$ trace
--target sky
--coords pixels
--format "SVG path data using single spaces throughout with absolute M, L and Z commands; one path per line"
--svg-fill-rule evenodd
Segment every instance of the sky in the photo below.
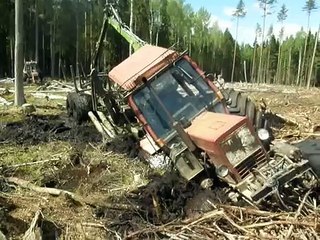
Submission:
M 272 23 L 274 30 L 274 34 L 278 37 L 282 25 L 277 20 L 277 15 L 282 5 L 285 4 L 288 10 L 288 16 L 284 24 L 284 30 L 285 28 L 284 36 L 296 35 L 294 34 L 302 28 L 302 25 L 306 30 L 307 26 L 307 13 L 301 10 L 305 4 L 305 0 L 278 0 L 273 9 L 271 9 L 272 14 L 267 16 L 266 23 L 266 33 Z M 233 12 L 239 1 L 240 0 L 185 0 L 185 3 L 190 3 L 195 11 L 202 7 L 208 10 L 211 15 L 211 21 L 218 21 L 219 27 L 223 30 L 228 29 L 235 38 L 236 32 L 236 22 L 232 15 Z M 244 19 L 240 19 L 239 28 L 238 41 L 242 43 L 247 43 L 251 44 L 254 42 L 256 26 L 258 22 L 262 26 L 262 12 L 259 8 L 258 0 L 244 0 L 247 13 Z M 318 9 L 311 14 L 310 23 L 311 32 L 316 32 L 319 24 L 319 17 L 320 9 Z M 320 7 L 320 3 L 318 1 L 318 6 Z

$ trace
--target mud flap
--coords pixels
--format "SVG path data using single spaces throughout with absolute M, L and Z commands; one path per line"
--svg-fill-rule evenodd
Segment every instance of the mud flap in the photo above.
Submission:
M 309 163 L 312 169 L 318 176 L 320 179 L 320 140 L 313 140 L 309 139 L 311 140 L 305 140 L 301 142 L 294 144 L 295 146 L 299 148 L 302 153 L 303 157 L 308 160 L 309 160 Z

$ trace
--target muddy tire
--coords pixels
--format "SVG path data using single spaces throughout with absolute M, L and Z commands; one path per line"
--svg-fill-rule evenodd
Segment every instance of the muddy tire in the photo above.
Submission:
M 66 104 L 68 116 L 72 118 L 79 124 L 88 120 L 89 119 L 88 112 L 93 110 L 92 109 L 92 105 L 91 96 L 87 94 L 73 92 L 68 94 Z
M 234 90 L 235 89 L 226 89 L 226 94 L 225 94 L 227 102 L 227 106 L 230 113 L 234 115 L 245 116 L 247 116 L 250 122 L 252 123 L 256 130 L 264 127 L 266 119 L 263 116 L 261 112 L 255 105 L 248 97 L 244 96 L 239 92 Z

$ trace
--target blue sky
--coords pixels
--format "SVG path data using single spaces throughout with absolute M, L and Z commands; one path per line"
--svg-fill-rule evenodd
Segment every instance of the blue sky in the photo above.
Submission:
M 285 36 L 293 35 L 300 30 L 303 25 L 305 29 L 307 25 L 307 13 L 302 11 L 305 1 L 303 0 L 278 0 L 272 11 L 273 13 L 267 17 L 266 26 L 266 31 L 268 30 L 270 25 L 273 24 L 275 34 L 277 37 L 282 25 L 277 22 L 277 15 L 283 3 L 288 9 L 288 16 L 284 26 L 285 28 Z M 200 7 L 205 7 L 210 13 L 213 21 L 218 21 L 220 28 L 224 30 L 228 28 L 235 37 L 235 28 L 236 24 L 231 15 L 237 5 L 239 0 L 185 0 L 186 3 L 190 3 L 196 12 Z M 262 27 L 262 13 L 256 0 L 244 0 L 246 7 L 247 13 L 246 17 L 240 20 L 238 41 L 252 44 L 254 40 L 256 26 L 258 21 Z M 319 8 L 311 14 L 310 25 L 311 31 L 315 32 L 317 30 L 319 23 L 319 14 L 320 10 Z M 317 3 L 320 8 L 320 2 L 319 0 L 317 0 Z

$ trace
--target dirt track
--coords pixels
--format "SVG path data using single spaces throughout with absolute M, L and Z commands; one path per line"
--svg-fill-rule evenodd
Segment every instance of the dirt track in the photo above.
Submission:
M 116 239 L 117 234 L 129 235 L 141 229 L 140 225 L 146 227 L 150 227 L 144 220 L 155 221 L 160 213 L 153 208 L 152 189 L 156 189 L 169 209 L 168 214 L 161 217 L 163 221 L 171 221 L 185 212 L 182 206 L 186 203 L 187 198 L 192 196 L 190 189 L 182 182 L 173 189 L 173 183 L 177 179 L 165 178 L 166 183 L 163 187 L 159 187 L 162 183 L 156 173 L 145 164 L 134 157 L 128 157 L 127 153 L 132 152 L 133 146 L 117 142 L 108 146 L 102 145 L 100 136 L 91 124 L 85 124 L 79 128 L 69 122 L 61 105 L 53 101 L 37 100 L 31 98 L 37 109 L 36 113 L 29 116 L 24 115 L 16 109 L 12 108 L 1 110 L 0 119 L 0 157 L 1 161 L 0 176 L 0 230 L 10 239 L 20 239 L 28 228 L 35 213 L 40 209 L 44 217 L 43 230 L 47 239 L 54 239 L 54 234 L 59 234 L 64 239 Z M 248 95 L 258 101 L 263 98 L 272 111 L 279 114 L 293 122 L 277 132 L 277 136 L 292 140 L 318 137 L 318 125 L 320 118 L 320 91 L 316 89 L 310 91 L 276 86 L 264 92 L 258 91 L 250 91 Z M 53 187 L 66 190 L 74 193 L 81 197 L 83 201 L 78 202 L 66 195 L 56 197 L 15 186 L 4 181 L 4 177 L 12 176 L 22 178 L 42 187 Z M 139 205 L 147 214 L 143 216 L 129 207 Z M 152 179 L 151 183 L 145 191 L 136 191 L 140 188 Z M 111 204 L 120 204 L 119 209 L 112 209 Z M 33 165 L 23 165 L 31 162 L 39 162 Z M 11 99 L 11 95 L 5 94 L 4 98 Z M 267 227 L 262 230 L 268 231 Z

